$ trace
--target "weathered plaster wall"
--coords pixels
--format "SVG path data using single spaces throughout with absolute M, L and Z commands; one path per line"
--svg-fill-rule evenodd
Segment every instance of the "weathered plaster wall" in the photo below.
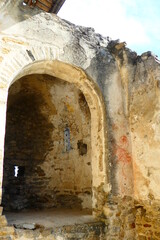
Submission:
M 6 126 L 5 147 L 4 163 L 3 198 L 2 204 L 5 209 L 42 208 L 54 207 L 85 208 L 92 208 L 92 203 L 91 194 L 92 190 L 91 159 L 90 113 L 88 105 L 83 94 L 74 85 L 47 75 L 30 75 L 22 78 L 11 85 L 9 90 L 8 101 Z M 15 166 L 19 167 L 18 175 L 15 177 Z
M 159 183 L 160 179 L 159 172 L 160 168 L 159 161 L 160 154 L 159 147 L 160 140 L 159 117 L 159 77 L 159 73 L 160 67 L 151 57 L 138 63 L 135 77 L 134 82 L 132 87 L 131 96 L 132 101 L 131 104 L 131 113 L 130 117 L 131 127 L 131 131 L 133 150 L 134 159 L 135 185 L 135 196 L 137 199 L 141 199 L 145 200 L 154 198 L 160 201 L 160 194 Z
M 35 10 L 29 12 L 28 17 L 22 20 L 17 18 L 16 11 L 22 12 L 21 8 L 16 9 L 12 16 L 13 21 L 8 26 L 1 21 L 0 44 L 0 129 L 1 133 L 0 144 L 0 158 L 2 164 L 3 158 L 7 96 L 9 86 L 15 81 L 23 76 L 30 74 L 48 74 L 74 84 L 84 95 L 91 113 L 91 153 L 93 204 L 94 214 L 104 221 L 107 227 L 107 239 L 159 239 L 160 219 L 159 209 L 160 193 L 158 184 L 159 180 L 159 96 L 160 64 L 156 57 L 150 52 L 137 56 L 137 54 L 126 48 L 125 43 L 118 43 L 118 41 L 111 41 L 97 34 L 90 28 L 79 27 L 60 19 L 56 16 Z M 4 167 L 1 163 L 1 177 Z M 4 7 L 3 14 L 8 11 Z
M 27 42 L 16 40 L 15 44 L 13 39 L 9 37 L 7 33 L 2 38 L 3 45 L 2 43 L 3 52 L 7 43 L 8 47 L 8 54 L 6 52 L 4 56 L 6 56 L 7 63 L 2 60 L 5 70 L 8 64 L 10 70 L 8 72 L 9 76 L 4 76 L 2 71 L 1 79 L 3 79 L 3 84 L 8 86 L 14 81 L 24 75 L 33 73 L 44 73 L 59 77 L 69 82 L 74 82 L 78 88 L 82 91 L 86 99 L 91 112 L 91 125 L 93 130 L 91 135 L 92 149 L 92 166 L 95 166 L 92 170 L 92 177 L 94 174 L 93 182 L 93 186 L 96 192 L 101 184 L 105 185 L 106 171 L 106 162 L 105 160 L 107 155 L 106 148 L 106 137 L 104 137 L 105 125 L 106 118 L 104 118 L 104 105 L 102 100 L 102 96 L 99 89 L 95 83 L 77 68 L 60 63 L 66 58 L 65 62 L 70 62 L 66 59 L 70 58 L 72 64 L 76 65 L 77 60 L 84 57 L 83 63 L 86 65 L 85 58 L 86 60 L 85 54 L 81 53 L 81 50 L 77 52 L 73 51 L 70 52 L 69 48 L 77 50 L 77 39 L 74 44 L 74 36 L 68 32 L 69 28 L 68 23 L 63 22 L 65 26 L 58 30 L 65 32 L 66 36 L 64 39 L 63 34 L 59 35 L 56 29 L 59 24 L 59 19 L 53 15 L 47 14 L 45 20 L 47 25 L 49 24 L 51 28 L 54 23 L 55 25 L 55 31 L 48 29 L 51 35 L 51 39 L 46 38 L 46 34 L 42 31 L 39 37 L 36 36 L 36 31 L 40 32 L 38 26 L 40 22 L 43 24 L 43 21 L 38 21 L 33 28 L 34 33 L 32 32 L 28 33 L 28 38 Z M 17 55 L 14 54 L 15 51 L 21 52 L 21 57 L 17 59 Z M 27 23 L 27 32 L 31 30 L 29 21 Z M 108 191 L 109 188 L 106 181 L 105 191 Z M 26 34 L 22 28 L 22 34 L 24 39 Z M 97 200 L 95 200 L 92 206 L 96 205 Z M 71 47 L 70 41 L 75 45 Z M 56 21 L 52 21 L 54 17 Z M 67 45 L 66 51 L 65 49 L 65 45 Z M 57 59 L 62 61 L 54 61 Z M 4 120 L 6 116 L 3 114 Z M 96 208 L 101 205 L 99 203 Z M 34 66 L 30 63 L 35 63 Z M 9 63 L 7 59 L 12 62 Z M 87 38 L 86 41 L 86 47 L 87 45 Z M 43 29 L 46 29 L 45 25 Z M 95 43 L 97 45 L 97 39 Z M 30 45 L 30 41 L 33 43 Z M 67 42 L 64 45 L 63 42 Z M 95 52 L 94 48 L 92 51 Z M 10 53 L 12 56 L 9 57 Z M 5 98 L 5 93 L 3 95 Z M 39 40 L 42 39 L 42 42 Z M 64 52 L 68 53 L 64 54 Z M 5 88 L 3 88 L 4 92 Z

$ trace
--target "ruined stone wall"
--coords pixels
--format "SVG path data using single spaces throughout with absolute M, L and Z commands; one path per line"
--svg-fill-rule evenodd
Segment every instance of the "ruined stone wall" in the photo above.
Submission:
M 20 240 L 27 239 L 25 240 L 38 239 L 55 240 L 64 239 L 71 240 L 75 239 L 92 240 L 106 240 L 105 235 L 105 226 L 104 224 L 99 222 L 100 223 L 90 223 L 82 225 L 77 224 L 73 226 L 56 227 L 53 232 L 53 229 L 47 229 L 47 230 L 42 227 L 37 227 L 34 231 L 32 230 L 28 230 L 16 229 L 16 233 L 15 240 Z
M 23 78 L 14 83 L 10 88 L 8 98 L 4 162 L 3 199 L 2 203 L 5 209 L 41 208 L 48 207 L 91 208 L 92 204 L 91 195 L 92 187 L 90 144 L 90 113 L 84 94 L 73 85 L 47 75 L 31 75 Z M 16 165 L 19 169 L 16 177 L 15 169 Z
M 140 56 L 128 49 L 125 44 L 105 38 L 95 33 L 93 29 L 76 26 L 53 15 L 34 10 L 29 12 L 23 20 L 16 12 L 21 13 L 22 9 L 17 6 L 15 13 L 11 14 L 12 20 L 1 22 L 0 47 L 0 124 L 1 136 L 0 140 L 1 178 L 3 174 L 3 160 L 7 97 L 9 87 L 20 78 L 29 74 L 47 74 L 57 78 L 56 82 L 62 79 L 69 83 L 63 84 L 67 87 L 66 92 L 72 92 L 68 84 L 73 82 L 77 88 L 75 95 L 72 99 L 72 103 L 77 101 L 78 105 L 76 118 L 71 117 L 75 108 L 75 102 L 72 107 L 70 100 L 65 101 L 61 106 L 65 107 L 69 121 L 76 120 L 78 126 L 88 121 L 88 111 L 91 118 L 89 125 L 84 125 L 84 134 L 79 132 L 73 145 L 76 150 L 75 155 L 79 157 L 75 161 L 91 162 L 92 170 L 90 175 L 90 164 L 85 165 L 87 173 L 83 170 L 83 189 L 76 186 L 82 192 L 89 188 L 88 184 L 92 176 L 92 190 L 93 196 L 92 200 L 94 216 L 106 223 L 106 239 L 160 239 L 159 234 L 160 225 L 159 220 L 159 202 L 160 198 L 159 181 L 159 172 L 160 168 L 159 157 L 159 104 L 160 94 L 159 90 L 160 72 L 160 64 L 157 58 L 150 52 L 145 53 Z M 42 165 L 37 174 L 42 174 L 48 163 L 54 154 L 53 150 L 45 157 L 46 161 Z M 49 91 L 53 97 L 57 92 L 57 102 L 63 91 L 53 87 Z M 86 147 L 87 143 L 87 155 L 80 156 L 81 145 Z M 88 107 L 83 113 L 81 108 L 86 99 Z M 89 141 L 88 127 L 90 127 L 91 148 Z M 41 108 L 41 114 L 48 113 L 46 109 Z M 74 149 L 68 154 L 63 153 L 66 157 L 71 156 Z M 56 162 L 58 168 L 55 172 L 62 172 Z M 71 125 L 75 135 L 75 125 Z M 69 183 L 65 183 L 65 192 L 67 188 Z M 55 124 L 52 118 L 48 122 Z M 83 116 L 79 124 L 79 116 Z M 69 170 L 67 174 L 74 175 Z M 6 8 L 2 13 L 7 14 Z M 56 122 L 61 121 L 57 116 Z M 34 89 L 35 85 L 30 85 Z
M 160 239 L 159 231 L 160 227 L 159 215 L 160 217 L 159 206 L 160 195 L 159 188 L 159 140 L 159 74 L 160 66 L 158 60 L 149 52 L 142 55 L 140 60 L 138 61 L 134 79 L 131 90 L 130 119 L 132 146 L 134 177 L 134 193 L 136 213 L 136 235 L 137 239 Z
M 125 114 L 129 124 L 130 128 L 131 156 L 131 160 L 133 167 L 133 179 L 134 183 L 133 192 L 133 196 L 130 197 L 118 198 L 112 195 L 108 199 L 108 203 L 104 209 L 106 215 L 110 217 L 108 230 L 110 235 L 109 239 L 113 237 L 120 239 L 159 239 L 159 231 L 160 227 L 159 216 L 159 189 L 158 185 L 159 181 L 159 165 L 158 161 L 159 157 L 159 141 L 158 137 L 159 133 L 158 123 L 159 101 L 159 60 L 150 52 L 145 53 L 138 57 L 128 49 L 125 48 L 120 50 L 117 48 L 122 45 L 120 44 L 111 49 L 112 53 L 115 57 L 124 84 L 125 96 L 128 107 L 128 112 Z M 123 159 L 125 159 L 125 155 L 123 155 Z M 127 90 L 125 88 L 127 84 Z

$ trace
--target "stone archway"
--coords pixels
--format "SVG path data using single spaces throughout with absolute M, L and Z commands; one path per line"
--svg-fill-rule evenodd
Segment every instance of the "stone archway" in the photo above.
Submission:
M 26 75 L 37 74 L 47 74 L 63 80 L 67 82 L 75 85 L 83 94 L 88 104 L 91 114 L 91 143 L 92 149 L 91 153 L 92 171 L 92 190 L 93 194 L 92 201 L 93 210 L 99 214 L 102 212 L 103 204 L 102 200 L 104 192 L 108 190 L 106 187 L 107 183 L 106 166 L 107 161 L 106 142 L 106 125 L 105 121 L 106 117 L 105 114 L 105 110 L 101 93 L 97 85 L 80 69 L 74 66 L 57 61 L 38 61 L 31 64 L 28 64 L 22 68 L 20 68 L 17 74 L 13 76 L 11 80 L 8 84 L 8 87 L 19 79 Z M 5 103 L 5 109 L 6 107 L 6 102 Z
M 36 74 L 38 75 L 27 75 L 16 81 L 10 86 L 9 90 L 7 108 L 5 144 L 3 184 L 3 190 L 2 203 L 4 210 L 43 209 L 53 208 L 92 209 L 92 185 L 91 162 L 91 118 L 89 108 L 85 98 L 81 91 L 75 85 L 48 75 Z

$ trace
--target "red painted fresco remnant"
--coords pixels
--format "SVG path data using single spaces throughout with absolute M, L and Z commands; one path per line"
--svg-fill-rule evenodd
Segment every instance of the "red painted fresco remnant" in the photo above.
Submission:
M 129 144 L 127 136 L 123 135 L 124 136 L 120 137 L 120 145 L 124 146 L 122 147 L 124 148 L 128 147 Z
M 119 142 L 120 144 L 119 145 L 115 145 L 115 149 L 114 153 L 117 157 L 117 162 L 128 163 L 130 163 L 132 159 L 131 160 L 131 156 L 127 149 L 128 145 L 129 145 L 127 136 L 124 135 L 120 137 L 120 142 Z
M 130 155 L 126 149 L 119 147 L 121 146 L 116 146 L 115 154 L 117 157 L 117 161 L 120 162 L 126 163 L 130 163 L 131 161 L 132 160 Z
M 128 140 L 127 136 L 123 135 L 122 137 L 121 135 L 120 142 L 122 144 L 126 144 L 124 145 L 128 144 Z
M 122 135 L 117 142 L 117 145 L 114 141 L 113 146 L 113 154 L 115 155 L 116 159 L 118 179 L 119 190 L 122 195 L 123 195 L 127 194 L 130 189 L 132 174 L 132 169 L 131 171 L 132 165 L 132 157 L 130 152 L 129 151 L 129 140 L 127 136 L 126 135 Z M 134 228 L 134 224 L 130 227 Z M 128 170 L 129 172 L 131 174 L 128 174 Z

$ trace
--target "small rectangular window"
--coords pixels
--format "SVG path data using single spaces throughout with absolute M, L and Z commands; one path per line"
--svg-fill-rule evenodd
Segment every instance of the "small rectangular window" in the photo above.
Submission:
M 14 166 L 14 177 L 17 177 L 15 178 L 20 177 L 24 176 L 25 171 L 25 167 L 23 166 Z
M 64 138 L 65 152 L 69 152 L 71 150 L 70 139 L 70 131 L 68 127 L 66 127 L 64 131 Z

